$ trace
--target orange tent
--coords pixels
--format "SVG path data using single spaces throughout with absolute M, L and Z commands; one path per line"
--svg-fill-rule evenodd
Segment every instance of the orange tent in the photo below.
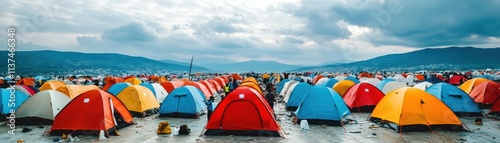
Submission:
M 247 78 L 239 85 L 242 86 L 250 87 L 256 90 L 262 95 L 263 95 L 262 89 L 260 87 L 257 82 L 255 78 L 251 77 Z
M 122 79 L 127 80 L 131 78 L 136 78 L 136 76 L 132 75 L 130 75 L 125 77 Z
M 158 80 L 158 81 L 156 82 L 161 83 L 168 81 L 166 77 L 165 76 L 161 76 Z
M 149 75 L 149 80 L 155 82 L 157 82 L 159 79 L 159 77 L 155 75 L 151 75 L 150 77 Z
M 137 78 L 129 78 L 127 79 L 123 82 L 127 82 L 132 84 L 133 85 L 139 85 L 143 82 Z
M 464 83 L 463 84 L 459 86 L 459 88 L 466 92 L 468 94 L 470 94 L 473 88 L 478 85 L 484 82 L 486 82 L 491 81 L 485 78 L 475 78 L 470 80 L 469 80 Z
M 220 86 L 224 87 L 226 84 L 227 82 L 223 79 L 225 78 L 220 77 L 219 78 L 215 78 L 214 81 L 218 83 Z
M 449 107 L 436 97 L 420 89 L 411 87 L 405 87 L 390 92 L 378 103 L 370 116 L 370 120 L 377 122 L 396 124 L 397 127 L 393 127 L 400 132 L 411 130 L 427 130 L 437 128 L 452 130 L 464 130 L 462 123 Z
M 488 82 L 483 82 L 473 88 L 469 95 L 473 98 L 475 102 L 483 104 L 492 104 L 496 101 L 499 100 L 500 102 L 500 84 L 492 81 L 486 81 Z
M 90 90 L 96 89 L 100 89 L 97 86 L 93 85 L 86 85 L 88 86 L 82 85 L 63 85 L 65 86 L 61 86 L 55 90 L 62 92 L 63 93 L 72 99 L 73 99 L 81 94 Z
M 201 92 L 202 90 L 202 92 L 206 98 L 207 99 L 211 97 L 212 95 L 212 94 L 205 86 L 200 83 L 191 81 L 186 81 L 188 82 L 184 82 L 184 86 L 189 85 L 193 86 L 200 90 Z
M 180 81 L 179 80 L 175 81 L 171 81 L 172 85 L 173 83 L 174 88 L 176 88 L 180 87 L 184 85 L 184 81 Z
M 217 91 L 213 85 L 209 82 L 205 80 L 200 80 L 202 81 L 197 81 L 206 87 L 211 93 L 211 95 L 218 93 L 217 92 Z
M 418 74 L 415 76 L 418 81 L 422 81 L 425 80 L 425 76 L 420 74 Z
M 134 124 L 133 118 L 123 103 L 116 97 L 102 90 L 94 89 L 83 93 L 68 103 L 59 113 L 55 118 L 52 126 L 50 130 L 50 135 L 60 135 L 64 134 L 81 135 L 91 135 L 98 136 L 102 130 L 108 138 L 110 134 L 118 135 L 117 128 Z
M 217 82 L 213 80 L 208 80 L 209 83 L 213 85 L 217 92 L 218 91 L 222 91 L 222 86 L 219 85 L 218 82 Z
M 318 81 L 319 80 L 325 76 L 321 75 L 318 75 L 316 76 L 315 76 L 312 82 L 314 84 L 316 84 Z
M 231 76 L 236 80 L 243 80 L 243 78 L 239 75 L 235 73 L 231 74 Z
M 356 83 L 350 80 L 344 80 L 337 82 L 333 87 L 333 88 L 339 95 L 344 96 L 344 95 L 350 87 L 354 86 Z
M 29 78 L 23 78 L 19 80 L 18 80 L 16 84 L 17 85 L 22 85 L 35 86 L 35 81 Z
M 123 82 L 126 81 L 122 78 L 118 77 L 113 77 L 110 79 L 108 79 L 107 83 L 106 81 L 104 87 L 102 89 L 106 91 L 108 91 L 111 86 L 117 83 Z
M 46 82 L 39 88 L 40 91 L 49 90 L 55 90 L 60 87 L 66 85 L 64 82 L 57 80 L 50 80 Z
M 169 93 L 170 93 L 176 88 L 171 82 L 165 81 L 167 82 L 162 82 L 160 85 Z

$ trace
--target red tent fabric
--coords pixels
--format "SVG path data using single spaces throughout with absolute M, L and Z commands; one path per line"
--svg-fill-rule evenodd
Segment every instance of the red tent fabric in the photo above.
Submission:
M 364 112 L 371 112 L 382 98 L 386 95 L 376 87 L 371 84 L 367 83 L 359 83 L 349 88 L 346 92 L 343 97 L 344 101 L 345 101 L 347 106 L 353 110 L 355 111 Z M 357 110 L 353 109 L 357 108 Z
M 500 114 L 500 99 L 498 100 L 492 105 L 491 109 L 488 114 Z
M 103 88 L 102 89 L 102 90 L 108 91 L 111 86 L 117 83 L 124 82 L 125 80 L 125 79 L 118 77 L 113 77 L 109 79 L 108 79 L 105 84 Z
M 31 96 L 35 95 L 37 92 L 32 86 L 24 85 L 15 85 L 23 88 L 25 89 L 25 90 L 29 92 L 29 94 L 27 95 Z
M 456 75 L 452 76 L 449 80 L 449 84 L 456 85 L 460 85 L 466 81 L 467 81 L 467 78 L 461 75 Z
M 114 134 L 118 135 L 117 129 L 130 125 L 134 123 L 132 116 L 126 107 L 119 99 L 105 91 L 95 89 L 83 93 L 75 98 L 65 106 L 55 118 L 52 126 L 50 132 L 51 135 L 60 135 L 64 134 L 81 135 L 98 135 L 102 130 L 108 138 L 110 134 Z
M 207 124 L 204 133 L 206 135 L 235 135 L 258 136 L 283 136 L 280 125 L 275 121 L 272 109 L 263 98 L 258 91 L 249 87 L 238 87 L 228 95 L 217 106 Z
M 166 81 L 167 82 L 162 82 L 160 85 L 169 93 L 170 93 L 176 88 L 173 83 Z
M 473 98 L 475 102 L 485 104 L 493 104 L 496 100 L 500 100 L 500 84 L 492 81 L 486 81 L 488 82 L 484 82 L 474 87 L 473 88 L 469 95 Z

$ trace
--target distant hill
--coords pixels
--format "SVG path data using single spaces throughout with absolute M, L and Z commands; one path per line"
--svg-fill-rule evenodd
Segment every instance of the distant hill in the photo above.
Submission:
M 175 64 L 189 67 L 190 65 L 190 63 L 177 61 L 171 60 L 160 60 L 158 61 L 171 64 Z M 198 69 L 206 70 L 209 68 L 207 68 L 193 64 L 193 65 L 192 69 L 198 71 L 199 71 Z
M 219 71 L 230 72 L 248 72 L 252 71 L 257 72 L 280 72 L 287 71 L 299 68 L 301 66 L 290 65 L 277 62 L 273 61 L 260 61 L 252 60 L 250 61 L 241 62 L 235 63 L 228 63 L 224 64 L 218 63 L 209 63 L 201 65 L 202 66 L 211 69 Z
M 400 54 L 393 54 L 382 56 L 367 60 L 337 65 L 330 65 L 310 67 L 304 67 L 293 71 L 350 71 L 373 70 L 388 70 L 392 71 L 415 70 L 460 70 L 475 69 L 496 68 L 500 68 L 500 48 L 485 48 L 463 47 L 451 47 L 447 48 L 431 48 Z
M 16 74 L 21 75 L 55 74 L 57 75 L 69 73 L 96 74 L 111 74 L 130 73 L 134 74 L 153 73 L 162 73 L 178 71 L 189 71 L 189 66 L 170 63 L 166 63 L 142 57 L 137 57 L 119 54 L 105 53 L 90 53 L 68 52 L 50 51 L 16 51 L 15 59 L 16 61 Z M 7 59 L 7 51 L 0 51 L 0 55 L 1 59 Z M 7 66 L 0 66 L 0 73 L 5 73 Z M 200 67 L 192 70 L 201 71 L 207 71 L 208 69 Z
M 320 64 L 319 66 L 328 65 L 337 65 L 349 63 L 353 62 L 355 61 L 344 59 L 340 59 L 338 60 L 332 61 Z

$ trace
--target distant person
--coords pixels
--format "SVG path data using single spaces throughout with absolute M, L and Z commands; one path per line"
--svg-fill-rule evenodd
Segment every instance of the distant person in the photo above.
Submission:
M 208 112 L 207 115 L 207 120 L 209 120 L 213 112 L 213 103 L 215 99 L 214 96 L 211 96 L 206 102 Z
M 272 107 L 274 107 L 275 95 L 273 92 L 272 88 L 268 88 L 267 91 L 268 92 L 265 97 L 267 101 L 271 108 L 271 109 L 275 109 Z
M 221 97 L 221 100 L 230 93 L 230 88 L 229 83 L 224 86 L 224 90 L 225 94 Z

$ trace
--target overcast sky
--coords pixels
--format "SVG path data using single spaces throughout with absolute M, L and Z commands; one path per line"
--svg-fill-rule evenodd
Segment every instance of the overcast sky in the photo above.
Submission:
M 225 1 L 193 0 L 180 1 L 176 0 L 159 0 L 154 2 L 139 0 L 116 0 L 76 1 L 58 0 L 32 1 L 5 0 L 0 9 L 0 28 L 5 29 L 10 26 L 17 27 L 18 50 L 50 50 L 101 53 L 119 53 L 128 55 L 141 56 L 157 60 L 166 59 L 189 62 L 191 56 L 195 56 L 195 63 L 234 62 L 253 60 L 272 60 L 289 64 L 312 65 L 341 59 L 356 60 L 363 60 L 386 54 L 401 53 L 431 47 L 464 46 L 474 46 L 487 48 L 500 46 L 500 1 L 496 0 L 320 0 L 229 0 Z M 0 36 L 0 41 L 6 41 L 6 31 Z

